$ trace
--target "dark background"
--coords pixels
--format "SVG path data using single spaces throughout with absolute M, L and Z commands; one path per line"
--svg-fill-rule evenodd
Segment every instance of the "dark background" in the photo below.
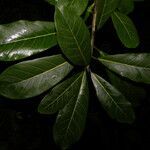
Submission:
M 71 149 L 76 150 L 86 149 L 86 148 L 95 150 L 100 149 L 104 150 L 115 149 L 129 150 L 130 149 L 137 148 L 141 150 L 150 149 L 150 103 L 149 86 L 145 85 L 141 85 L 145 90 L 146 94 L 145 98 L 141 99 L 140 103 L 135 109 L 136 114 L 136 118 L 135 122 L 131 125 L 118 123 L 108 117 L 106 113 L 101 107 L 93 93 L 91 95 L 91 99 L 92 101 L 89 110 L 85 131 L 80 141 L 74 145 Z M 56 115 L 50 116 L 45 116 L 38 114 L 36 109 L 39 102 L 42 96 L 40 97 L 36 97 L 30 100 L 19 102 L 12 101 L 4 98 L 0 96 L 0 150 L 56 150 L 58 149 L 53 140 L 52 133 L 52 127 L 55 121 Z M 124 53 L 129 51 L 136 52 L 149 52 L 150 44 L 149 45 L 150 37 L 150 31 L 149 12 L 150 6 L 148 1 L 146 2 L 136 2 L 134 12 L 130 14 L 130 16 L 136 25 L 139 32 L 141 43 L 138 48 L 128 50 L 122 46 L 117 37 L 113 28 L 110 19 L 106 24 L 104 28 L 96 34 L 96 45 L 111 54 L 119 52 L 120 54 L 120 49 Z M 3 24 L 18 20 L 48 20 L 53 21 L 53 10 L 55 9 L 42 0 L 0 0 L 0 24 Z M 11 64 L 9 63 L 0 62 L 0 73 Z M 47 52 L 40 54 L 41 55 L 47 55 Z

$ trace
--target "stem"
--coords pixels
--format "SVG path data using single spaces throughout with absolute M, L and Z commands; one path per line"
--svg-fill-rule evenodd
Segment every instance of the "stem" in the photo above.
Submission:
M 97 12 L 96 9 L 96 4 L 94 1 L 94 7 L 93 16 L 92 25 L 92 29 L 91 42 L 92 54 L 93 52 L 95 39 L 96 23 Z

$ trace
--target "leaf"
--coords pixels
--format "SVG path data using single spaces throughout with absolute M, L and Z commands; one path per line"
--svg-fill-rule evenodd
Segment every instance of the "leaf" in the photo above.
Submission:
M 79 93 L 78 93 L 80 88 L 83 75 L 83 73 L 78 73 L 78 74 L 73 76 L 70 78 L 59 84 L 50 91 L 43 99 L 39 105 L 38 110 L 40 113 L 45 114 L 51 114 L 56 112 L 61 109 L 74 97 L 76 98 L 77 97 Z
M 86 74 L 85 72 L 80 74 L 80 83 L 78 82 L 79 85 L 75 84 L 74 85 L 72 88 L 74 89 L 74 93 L 72 93 L 72 97 L 67 105 L 59 112 L 56 122 L 54 126 L 54 138 L 57 144 L 58 143 L 61 147 L 62 149 L 66 149 L 67 148 L 72 144 L 79 140 L 79 139 L 81 136 L 84 129 L 86 118 L 88 106 L 89 93 L 88 88 L 86 76 Z M 77 87 L 80 86 L 79 88 Z
M 27 57 L 32 55 L 43 51 L 56 45 L 57 43 L 56 34 L 55 30 L 54 23 L 50 22 L 38 21 L 21 21 L 23 20 L 12 23 L 3 25 L 0 25 L 0 32 L 1 30 L 0 39 L 0 60 L 7 61 L 11 61 L 16 60 Z
M 95 6 L 95 4 L 93 3 L 91 4 L 90 4 L 86 10 L 84 16 L 84 20 L 83 18 L 84 22 L 86 22 L 89 17 L 90 17 L 93 12 L 93 10 Z
M 134 8 L 134 1 L 132 0 L 121 0 L 119 4 L 118 8 L 121 13 L 128 14 L 132 12 Z
M 59 9 L 63 9 L 63 7 L 66 7 L 73 11 L 78 15 L 81 15 L 84 11 L 86 8 L 88 4 L 88 1 L 90 0 L 58 0 L 57 6 Z
M 91 77 L 96 91 L 97 96 L 102 105 L 107 112 L 111 118 L 115 119 L 120 122 L 132 123 L 133 122 L 135 117 L 130 102 L 128 102 L 122 94 L 114 87 L 102 78 L 99 76 L 93 73 L 92 73 Z
M 120 40 L 123 44 L 125 47 L 130 48 L 136 48 L 139 44 L 139 37 L 136 29 L 131 19 L 127 16 L 123 14 L 118 12 L 114 12 L 111 17 L 116 31 L 118 36 Z
M 109 78 L 111 83 L 115 88 L 119 89 L 122 94 L 131 102 L 134 107 L 136 107 L 140 105 L 140 101 L 144 99 L 146 97 L 146 93 L 144 89 L 145 88 L 143 88 L 138 85 L 133 84 L 133 83 L 126 80 L 125 80 L 114 73 L 108 70 L 107 69 L 107 74 Z
M 55 55 L 53 56 L 36 59 L 35 60 L 22 62 L 12 66 L 5 70 L 0 76 L 0 94 L 6 97 L 13 99 L 23 99 L 28 98 L 39 95 L 53 86 L 63 79 L 70 71 L 73 67 L 67 62 L 64 59 L 61 55 Z
M 101 56 L 98 60 L 108 68 L 113 71 L 122 76 L 130 79 L 131 80 L 138 82 L 142 82 L 145 83 L 150 84 L 150 54 L 146 53 L 137 54 L 132 53 L 128 54 L 124 54 L 110 55 Z
M 55 23 L 57 32 L 57 36 L 58 42 L 62 50 L 65 55 L 73 64 L 78 65 L 87 65 L 90 63 L 91 55 L 91 54 L 90 33 L 89 33 L 88 29 L 82 19 L 71 11 L 71 9 L 69 12 L 67 8 L 64 8 L 62 12 L 58 9 L 56 9 L 55 16 Z
M 96 22 L 98 29 L 102 27 L 104 24 L 109 18 L 110 17 L 112 12 L 117 8 L 119 1 L 120 0 L 96 0 L 97 16 Z

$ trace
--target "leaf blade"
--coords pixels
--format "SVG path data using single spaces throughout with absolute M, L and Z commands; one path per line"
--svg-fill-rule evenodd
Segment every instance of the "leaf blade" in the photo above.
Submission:
M 74 11 L 77 15 L 81 15 L 84 11 L 86 8 L 88 4 L 88 0 L 81 0 L 83 1 L 79 0 L 58 0 L 57 5 L 58 8 L 62 9 L 64 7 L 70 8 L 69 9 Z
M 110 84 L 102 78 L 99 76 L 93 73 L 92 73 L 91 77 L 96 91 L 97 96 L 100 102 L 111 118 L 115 119 L 120 122 L 132 123 L 135 117 L 131 105 L 128 101 L 126 101 L 125 97 L 116 89 Z
M 65 61 L 61 55 L 53 55 L 55 56 L 46 57 L 29 61 L 22 62 L 12 66 L 5 70 L 0 76 L 0 94 L 6 97 L 13 99 L 24 99 L 32 97 L 40 94 L 47 90 L 56 84 L 61 80 L 71 71 L 72 67 L 69 63 Z
M 29 21 L 22 20 L 8 24 L 2 25 L 0 25 L 0 30 L 3 31 L 1 35 L 0 36 L 0 60 L 5 61 L 12 61 L 21 59 L 43 51 L 56 45 L 57 44 L 56 35 L 54 24 L 55 23 L 50 22 L 38 21 Z
M 136 54 L 133 53 L 129 54 L 125 54 L 109 55 L 101 56 L 99 59 L 99 61 L 109 69 L 115 72 L 120 75 L 129 79 L 137 82 L 141 82 L 149 84 L 150 82 L 150 77 L 149 79 L 150 73 L 150 54 L 146 53 Z
M 135 26 L 131 19 L 127 16 L 119 12 L 113 12 L 111 16 L 113 23 L 114 26 L 117 34 L 120 40 L 123 44 L 125 47 L 130 48 L 136 48 L 139 44 L 139 37 Z
M 119 4 L 118 8 L 121 13 L 127 14 L 131 13 L 134 9 L 134 1 L 132 0 L 121 0 Z
M 56 9 L 55 16 L 55 22 L 57 33 L 57 37 L 59 45 L 61 48 L 66 57 L 74 64 L 77 65 L 87 65 L 90 63 L 91 55 L 91 54 L 90 34 L 85 24 L 82 19 L 71 11 L 67 11 L 69 10 L 66 8 L 64 8 L 62 12 L 58 9 Z M 73 19 L 70 19 L 71 18 Z
M 56 122 L 54 126 L 54 138 L 57 144 L 58 143 L 61 147 L 63 149 L 65 149 L 72 144 L 78 140 L 79 140 L 80 137 L 84 129 L 86 117 L 88 105 L 88 90 L 86 78 L 86 74 L 84 73 L 82 77 L 82 80 L 80 84 L 80 87 L 78 95 L 76 98 L 72 98 L 66 106 L 59 112 Z
M 97 23 L 97 28 L 100 29 L 109 18 L 110 17 L 112 12 L 117 8 L 119 1 L 120 0 L 96 0 L 97 14 L 96 25 Z
M 134 83 L 127 81 L 129 80 L 124 80 L 124 79 L 120 77 L 116 74 L 108 70 L 107 69 L 107 74 L 111 83 L 115 88 L 119 89 L 122 94 L 127 98 L 130 103 L 131 101 L 132 106 L 135 107 L 139 106 L 142 99 L 143 101 L 146 97 L 146 92 L 143 87 L 136 85 L 138 84 L 132 84 Z
M 63 108 L 70 100 L 71 99 L 73 94 L 75 94 L 80 87 L 81 77 L 82 79 L 82 75 L 83 74 L 79 73 L 66 80 L 61 83 L 52 89 L 43 99 L 39 105 L 38 110 L 40 113 L 45 114 L 51 114 L 55 113 L 59 110 Z M 74 88 L 75 87 L 77 88 Z

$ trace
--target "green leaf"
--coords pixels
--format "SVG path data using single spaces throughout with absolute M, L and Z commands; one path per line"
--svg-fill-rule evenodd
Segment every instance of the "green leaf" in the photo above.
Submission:
M 120 40 L 124 45 L 125 47 L 130 48 L 136 48 L 139 44 L 139 37 L 136 29 L 131 19 L 127 16 L 123 14 L 118 12 L 114 12 L 111 17 L 116 31 L 118 36 Z
M 96 22 L 98 29 L 102 27 L 104 24 L 109 18 L 110 17 L 112 12 L 117 8 L 119 1 L 120 0 L 96 0 L 97 16 Z
M 91 77 L 96 91 L 97 96 L 100 102 L 111 118 L 115 119 L 120 122 L 132 123 L 133 122 L 135 117 L 130 102 L 128 102 L 122 94 L 114 87 L 102 78 L 99 76 L 93 73 L 92 73 Z
M 129 79 L 137 82 L 141 82 L 145 83 L 150 84 L 150 54 L 146 53 L 136 54 L 132 53 L 130 54 L 126 54 L 108 55 L 102 56 L 99 58 L 100 62 L 106 66 L 106 67 L 120 75 L 124 77 L 129 78 Z
M 23 99 L 28 98 L 39 95 L 53 86 L 63 79 L 70 71 L 73 67 L 67 62 L 64 59 L 61 55 L 53 55 L 55 56 L 46 57 L 29 61 L 22 62 L 12 66 L 5 70 L 0 76 L 0 94 L 6 97 L 13 99 Z
M 88 1 L 90 0 L 58 0 L 57 6 L 59 9 L 63 9 L 63 7 L 66 7 L 73 11 L 78 15 L 81 15 L 84 11 L 86 8 L 88 4 Z
M 57 144 L 58 143 L 61 147 L 62 149 L 66 149 L 67 148 L 72 144 L 79 140 L 83 132 L 86 120 L 86 116 L 87 114 L 89 94 L 86 76 L 86 74 L 85 72 L 80 74 L 80 82 L 77 83 L 80 85 L 74 84 L 73 89 L 72 97 L 67 105 L 59 112 L 56 122 L 54 126 L 54 138 Z
M 64 11 L 60 11 L 59 9 L 56 9 L 55 16 L 55 22 L 57 33 L 58 42 L 62 50 L 65 55 L 73 64 L 78 65 L 87 65 L 90 63 L 91 55 L 91 54 L 90 33 L 89 33 L 88 29 L 82 19 L 70 10 L 68 11 L 67 7 L 62 10 Z
M 3 25 L 0 25 L 0 32 L 1 30 L 0 39 L 0 60 L 7 61 L 11 61 L 16 60 L 27 57 L 32 55 L 43 51 L 56 45 L 57 43 L 56 34 L 55 30 L 54 23 L 50 22 L 38 21 L 21 21 L 23 20 L 12 23 Z
M 134 83 L 128 81 L 123 78 L 122 78 L 114 73 L 108 70 L 107 69 L 107 74 L 112 85 L 116 87 L 132 104 L 135 107 L 139 106 L 141 101 L 142 100 L 146 97 L 146 93 L 144 89 L 145 88 L 143 88 L 136 84 L 132 84 Z
M 78 95 L 79 90 L 81 85 L 80 85 L 82 80 L 83 74 L 79 73 L 78 74 L 73 76 L 70 78 L 59 84 L 50 91 L 43 99 L 39 105 L 38 110 L 40 113 L 45 114 L 51 114 L 56 112 L 61 109 L 74 97 L 76 98 Z
M 85 12 L 84 16 L 84 20 L 86 23 L 87 20 L 93 12 L 93 10 L 95 6 L 95 4 L 93 3 L 89 6 L 88 7 Z
M 132 12 L 134 8 L 134 1 L 132 0 L 121 0 L 118 7 L 119 11 L 125 14 L 128 14 Z

